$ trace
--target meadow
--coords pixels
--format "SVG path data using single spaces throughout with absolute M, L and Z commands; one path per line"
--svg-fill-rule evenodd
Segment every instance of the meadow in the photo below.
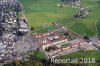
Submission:
M 99 39 L 100 37 L 100 18 L 97 22 L 97 28 L 98 32 L 97 32 Z
M 81 51 L 83 50 L 73 53 L 69 54 L 59 57 L 59 58 L 64 59 L 74 58 L 72 59 L 77 58 L 75 59 L 85 58 L 89 58 L 87 59 L 91 58 L 89 59 L 95 58 L 95 63 L 89 62 L 91 63 L 85 63 L 89 65 L 87 66 L 99 66 L 100 64 L 100 63 L 96 61 L 100 60 L 100 54 L 99 56 L 100 52 L 100 51 L 93 50 L 89 51 Z
M 96 21 L 98 19 L 100 19 L 100 8 L 99 6 L 95 6 L 93 5 L 97 5 L 98 0 L 85 0 L 82 2 L 84 6 L 85 7 L 91 10 L 91 14 L 87 17 L 83 19 L 78 18 L 80 19 L 73 18 L 73 15 L 80 9 L 74 9 L 71 7 L 64 7 L 66 8 L 57 7 L 57 4 L 61 4 L 60 0 L 21 0 L 22 3 L 24 7 L 24 13 L 28 21 L 30 26 L 36 28 L 38 28 L 45 24 L 46 24 L 50 23 L 49 24 L 56 21 L 60 19 L 66 18 L 66 19 L 61 21 L 61 24 L 67 28 L 69 28 L 74 31 L 82 35 L 86 34 L 90 36 L 92 36 L 96 34 L 95 20 Z M 90 7 L 93 6 L 95 7 Z
M 30 26 L 32 26 L 36 28 L 40 27 L 45 24 L 54 22 L 55 21 L 61 18 L 72 16 L 72 14 L 75 12 L 71 9 L 73 8 L 66 8 L 68 9 L 64 8 L 57 7 L 57 3 L 58 4 L 61 2 L 57 0 L 21 0 L 22 3 L 24 7 L 25 12 L 24 10 L 24 12 L 29 22 Z

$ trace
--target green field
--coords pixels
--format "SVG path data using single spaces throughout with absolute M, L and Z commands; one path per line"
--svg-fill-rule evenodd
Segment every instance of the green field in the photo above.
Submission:
M 54 25 L 48 25 L 50 26 L 46 26 L 43 28 L 37 28 L 39 29 L 33 32 L 34 33 L 38 33 L 38 34 L 46 32 L 48 32 L 48 30 L 52 30 L 56 29 L 56 26 Z
M 36 51 L 35 52 L 35 57 L 40 60 L 45 59 L 46 59 L 45 56 L 45 54 L 39 50 L 38 50 Z M 34 59 L 34 58 L 33 57 L 33 59 Z
M 87 34 L 91 36 L 93 35 L 93 32 L 88 29 L 87 26 L 83 25 L 85 24 L 79 23 L 75 23 L 72 27 L 71 25 L 71 30 L 72 30 L 80 34 L 81 35 Z
M 71 8 L 70 7 L 66 8 L 63 8 L 57 7 L 57 4 L 61 3 L 60 0 L 21 0 L 22 3 L 24 7 L 25 12 L 24 12 L 29 22 L 30 26 L 32 26 L 36 28 L 40 27 L 45 24 L 54 22 L 55 21 L 61 18 L 72 16 L 75 11 Z
M 98 0 L 84 0 L 84 3 L 85 7 L 90 7 L 92 7 L 87 9 L 91 9 L 91 14 L 87 17 L 83 19 L 69 18 L 68 18 L 64 20 L 63 21 L 62 23 L 65 27 L 70 28 L 74 31 L 82 35 L 85 34 L 87 34 L 91 36 L 96 34 L 96 29 L 95 24 L 96 20 L 100 19 L 100 6 L 97 6 L 93 7 L 90 6 L 93 6 L 97 4 Z M 81 24 L 79 25 L 75 26 L 77 25 L 75 24 Z M 82 30 L 83 28 L 83 32 Z M 82 26 L 82 24 L 83 24 L 83 25 Z M 82 27 L 83 26 L 85 27 Z M 100 26 L 99 25 L 99 27 L 100 27 Z
M 56 7 L 58 6 L 56 5 L 61 3 L 60 0 L 21 0 L 22 3 L 24 7 L 24 13 L 28 20 L 30 26 L 37 28 L 38 28 L 45 24 L 51 23 L 63 18 L 67 18 L 64 20 L 62 20 L 62 25 L 63 25 L 67 28 L 69 28 L 78 33 L 82 35 L 85 34 L 89 35 L 90 36 L 94 35 L 96 34 L 95 21 L 98 19 L 100 19 L 100 6 L 95 6 L 93 5 L 97 5 L 97 2 L 100 0 L 84 0 L 83 3 L 85 7 L 90 7 L 92 8 L 88 8 L 91 10 L 91 14 L 87 17 L 83 19 L 79 19 L 73 18 L 73 15 L 80 9 L 74 9 L 74 11 L 72 7 L 68 7 L 64 8 Z M 93 7 L 90 6 L 94 6 L 95 7 Z
M 97 22 L 97 25 L 98 35 L 100 39 L 100 18 Z
M 100 54 L 99 56 L 100 52 L 100 51 L 80 51 L 70 54 L 65 55 L 58 58 L 66 59 L 73 58 L 81 59 L 79 58 L 95 58 L 96 61 L 99 60 L 100 60 Z M 99 66 L 100 64 L 100 63 L 96 62 L 95 63 L 88 63 L 89 66 Z
M 99 56 L 100 52 L 100 51 L 96 50 L 98 51 L 94 50 L 88 51 L 84 51 L 80 50 L 82 51 L 75 52 L 71 54 L 68 54 L 64 56 L 60 57 L 61 58 L 97 58 L 95 59 L 100 60 L 100 54 Z

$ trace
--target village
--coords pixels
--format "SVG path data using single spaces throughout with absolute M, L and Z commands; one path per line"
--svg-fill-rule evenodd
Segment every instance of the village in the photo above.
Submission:
M 25 16 L 26 15 L 20 16 L 18 15 L 23 14 L 23 7 L 21 3 L 17 0 L 0 0 L 0 63 L 5 63 L 3 64 L 17 60 L 29 60 L 25 57 L 24 53 L 28 52 L 29 51 L 31 55 L 33 51 L 34 51 L 33 55 L 38 48 L 45 56 L 47 60 L 53 57 L 55 58 L 58 57 L 73 53 L 81 50 L 85 51 L 92 50 L 100 50 L 100 40 L 96 37 L 91 37 L 87 35 L 81 35 L 69 29 L 65 28 L 65 26 L 61 25 L 57 22 L 46 24 L 48 27 L 48 25 L 52 25 L 56 26 L 56 29 L 49 30 L 49 28 L 47 31 L 39 33 L 35 32 L 35 31 L 39 30 L 33 28 L 33 31 L 31 28 Z M 68 2 L 65 0 L 65 2 L 62 1 L 64 0 L 60 0 L 64 3 L 60 4 L 57 4 L 58 9 L 59 7 L 62 8 L 69 7 L 69 4 L 71 4 L 71 6 L 73 9 L 74 11 L 74 8 L 78 8 L 79 6 L 79 11 L 74 14 L 73 17 L 78 18 L 84 18 L 91 14 L 91 10 L 84 8 L 81 4 L 81 0 L 71 1 L 73 2 Z M 45 28 L 45 25 L 42 25 L 44 26 L 39 28 L 40 29 Z M 27 55 L 28 57 L 28 54 Z
M 21 59 L 22 55 L 21 57 L 21 52 L 18 52 L 17 48 L 16 50 L 16 46 L 19 42 L 20 44 L 23 38 L 28 32 L 29 31 L 28 24 L 27 25 L 26 21 L 24 17 L 18 17 L 18 11 L 21 11 L 21 8 L 19 2 L 16 1 L 18 0 L 14 1 L 16 0 L 0 0 L 0 63 L 3 63 L 10 62 L 17 59 Z

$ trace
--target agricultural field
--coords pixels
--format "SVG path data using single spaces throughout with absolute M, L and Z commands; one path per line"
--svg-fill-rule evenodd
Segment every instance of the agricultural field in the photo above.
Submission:
M 62 21 L 61 20 L 61 24 L 67 28 L 69 28 L 77 33 L 81 34 L 82 35 L 86 34 L 90 36 L 91 36 L 95 35 L 97 31 L 96 32 L 95 21 L 98 19 L 100 19 L 100 6 L 95 6 L 99 0 L 85 0 L 82 2 L 84 6 L 85 7 L 91 10 L 91 14 L 87 17 L 83 19 L 78 18 L 74 18 L 73 15 L 80 9 L 78 8 L 73 9 L 72 7 L 65 7 L 63 8 L 57 7 L 57 4 L 61 4 L 60 0 L 21 0 L 22 3 L 24 7 L 24 13 L 26 17 L 28 20 L 30 26 L 36 28 L 38 28 L 45 24 L 46 24 L 50 23 L 49 24 L 58 20 L 63 19 Z M 66 18 L 64 19 L 62 18 Z
M 73 15 L 75 11 L 76 10 L 74 10 L 71 8 L 70 7 L 66 8 L 61 8 L 56 5 L 61 3 L 60 0 L 21 0 L 22 3 L 24 7 L 24 13 L 26 16 L 29 22 L 30 26 L 32 26 L 36 28 L 40 27 L 45 24 L 54 22 L 58 20 L 59 19 L 66 17 L 66 18 Z
M 63 20 L 62 24 L 66 27 L 71 29 L 76 32 L 82 35 L 86 34 L 90 36 L 96 35 L 97 31 L 96 30 L 95 23 L 99 18 L 100 20 L 100 14 L 99 16 L 100 10 L 100 6 L 94 6 L 97 4 L 98 0 L 84 0 L 83 3 L 85 6 L 87 8 L 91 10 L 91 14 L 88 15 L 88 17 L 81 19 L 72 18 L 68 18 L 64 20 Z M 99 25 L 99 27 L 100 27 L 100 26 Z M 99 31 L 99 30 L 98 29 L 98 31 Z

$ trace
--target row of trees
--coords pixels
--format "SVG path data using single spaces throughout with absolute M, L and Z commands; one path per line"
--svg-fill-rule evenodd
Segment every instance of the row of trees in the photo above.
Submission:
M 48 60 L 46 58 L 39 59 L 39 57 L 37 57 L 38 54 L 37 53 L 41 51 L 38 49 L 36 51 L 32 51 L 32 54 L 31 55 L 29 55 L 29 60 L 26 61 L 24 60 L 23 61 L 16 60 L 16 61 L 6 64 L 2 66 L 88 66 L 87 64 L 79 64 L 78 62 L 77 64 L 70 64 L 70 63 L 65 63 L 65 64 L 57 64 L 57 63 L 51 63 L 51 59 L 49 59 Z M 41 56 L 43 56 L 42 54 Z M 40 53 L 39 53 L 40 54 Z
M 40 61 L 32 60 L 23 62 L 19 61 L 16 61 L 2 66 L 89 66 L 86 64 L 68 64 L 70 63 L 62 64 L 53 64 L 55 63 L 46 64 Z

